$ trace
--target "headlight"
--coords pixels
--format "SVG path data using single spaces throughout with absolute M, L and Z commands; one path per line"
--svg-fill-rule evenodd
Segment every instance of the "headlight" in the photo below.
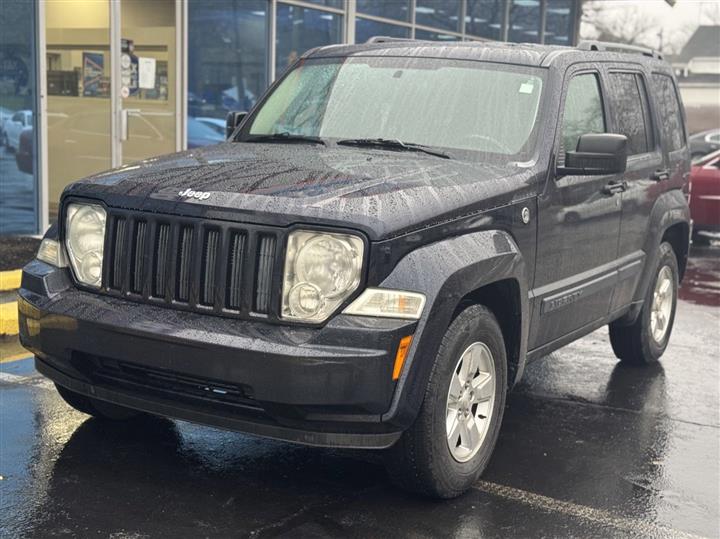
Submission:
M 425 295 L 419 293 L 386 289 L 368 288 L 343 311 L 345 314 L 380 317 L 410 319 L 419 319 L 422 313 L 426 299 Z
M 297 231 L 290 234 L 286 252 L 283 291 L 282 310 L 282 318 L 319 322 L 328 318 L 337 307 L 355 291 L 360 284 L 364 245 L 362 239 L 354 235 L 305 231 Z
M 82 204 L 74 203 L 67 206 L 66 219 L 66 247 L 73 270 L 77 279 L 84 284 L 95 287 L 99 287 L 101 283 L 104 240 L 105 236 L 106 212 L 101 206 L 90 204 Z

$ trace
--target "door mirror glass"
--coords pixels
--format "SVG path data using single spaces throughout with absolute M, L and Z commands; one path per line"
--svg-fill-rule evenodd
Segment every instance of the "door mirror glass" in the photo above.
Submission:
M 579 137 L 576 150 L 566 152 L 564 166 L 557 168 L 557 176 L 568 175 L 601 175 L 623 173 L 626 169 L 628 139 L 623 135 L 602 133 L 604 134 L 585 134 Z
M 235 111 L 233 112 L 229 112 L 226 117 L 226 139 L 230 139 L 235 130 L 242 122 L 247 115 L 247 111 Z

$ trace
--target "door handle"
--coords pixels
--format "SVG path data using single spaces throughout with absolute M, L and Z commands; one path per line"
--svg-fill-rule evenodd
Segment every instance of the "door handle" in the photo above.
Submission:
M 129 116 L 133 114 L 140 114 L 140 109 L 120 109 L 120 141 L 127 141 L 129 137 Z
M 670 173 L 668 169 L 663 169 L 665 170 L 659 170 L 655 171 L 652 175 L 652 179 L 656 181 L 664 181 L 669 179 L 670 177 Z
M 612 195 L 623 192 L 627 189 L 627 182 L 624 180 L 620 181 L 612 181 L 607 184 L 603 187 L 602 192 L 607 195 Z

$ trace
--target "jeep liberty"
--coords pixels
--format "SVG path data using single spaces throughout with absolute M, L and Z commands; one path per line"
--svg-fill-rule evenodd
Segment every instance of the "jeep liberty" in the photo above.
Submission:
M 36 355 L 36 369 L 54 381 L 61 396 L 76 410 L 117 422 L 146 412 L 309 445 L 384 450 L 389 473 L 403 488 L 442 499 L 466 492 L 486 468 L 499 434 L 507 393 L 521 377 L 525 365 L 609 323 L 610 344 L 619 361 L 641 365 L 656 362 L 667 348 L 689 247 L 690 221 L 686 196 L 690 160 L 681 102 L 671 67 L 654 51 L 599 43 L 567 47 L 501 43 L 442 43 L 374 38 L 365 44 L 329 46 L 308 51 L 269 89 L 250 113 L 230 113 L 227 142 L 125 166 L 71 184 L 61 196 L 58 222 L 48 230 L 36 258 L 24 268 L 19 305 L 22 343 Z

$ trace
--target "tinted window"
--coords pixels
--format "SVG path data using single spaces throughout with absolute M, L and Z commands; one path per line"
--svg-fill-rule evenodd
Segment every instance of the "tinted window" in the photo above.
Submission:
M 664 139 L 669 151 L 677 150 L 684 146 L 684 131 L 679 100 L 672 80 L 669 76 L 658 74 L 653 74 L 653 83 L 663 135 Z
M 541 21 L 540 10 L 540 0 L 513 0 L 510 10 L 509 17 L 508 41 L 519 42 L 540 43 L 540 25 Z
M 357 0 L 356 7 L 358 14 L 367 14 L 405 21 L 409 21 L 410 9 L 410 0 Z
M 189 41 L 188 56 L 188 116 L 193 117 L 213 117 L 223 119 L 229 110 L 250 110 L 267 86 L 267 68 L 265 59 L 267 51 L 267 0 L 189 0 L 188 5 L 188 37 Z
M 609 77 L 612 93 L 612 103 L 618 132 L 625 135 L 628 139 L 628 155 L 634 155 L 648 152 L 652 147 L 652 142 L 649 117 L 642 78 L 638 74 L 628 73 L 611 73 Z
M 600 89 L 598 79 L 595 74 L 584 74 L 573 77 L 568 86 L 563 119 L 563 149 L 561 153 L 565 151 L 572 151 L 576 149 L 578 140 L 581 135 L 591 133 L 605 133 L 605 122 Z
M 458 0 L 417 0 L 415 11 L 416 24 L 423 25 L 453 31 L 459 31 L 460 25 L 461 2 Z
M 308 50 L 320 46 L 342 42 L 342 16 L 313 9 L 291 5 L 278 4 L 277 11 L 276 73 L 278 78 L 287 67 L 293 64 L 298 57 Z
M 466 23 L 466 33 L 498 40 L 502 40 L 502 26 L 505 2 L 501 0 L 468 0 L 465 19 Z
M 410 29 L 406 27 L 357 17 L 356 22 L 356 26 L 355 43 L 363 43 L 373 36 L 380 36 L 404 38 L 408 38 Z

